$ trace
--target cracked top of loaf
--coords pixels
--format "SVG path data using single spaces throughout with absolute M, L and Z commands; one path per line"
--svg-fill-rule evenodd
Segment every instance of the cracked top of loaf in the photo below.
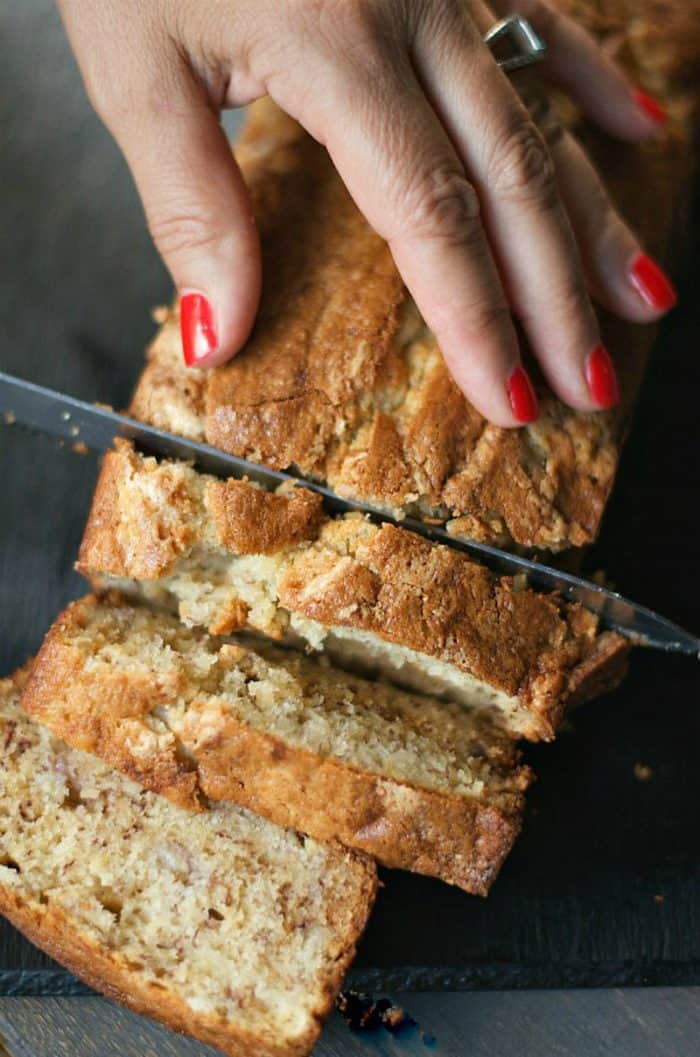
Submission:
M 135 416 L 277 469 L 292 467 L 345 495 L 362 498 L 382 507 L 447 520 L 452 531 L 493 543 L 554 550 L 583 545 L 595 539 L 616 471 L 623 435 L 654 331 L 600 315 L 604 339 L 617 361 L 625 400 L 618 411 L 588 414 L 572 410 L 543 390 L 540 395 L 541 415 L 536 423 L 512 432 L 491 425 L 467 402 L 447 372 L 435 340 L 411 302 L 385 242 L 364 222 L 323 148 L 266 99 L 253 106 L 236 152 L 250 190 L 262 241 L 265 289 L 256 326 L 246 347 L 231 363 L 205 373 L 182 366 L 177 311 L 167 313 L 130 407 Z M 700 4 L 665 0 L 629 0 L 611 5 L 602 0 L 557 0 L 613 50 L 634 79 L 658 96 L 670 112 L 667 133 L 644 146 L 617 143 L 587 127 L 569 102 L 561 100 L 562 119 L 580 135 L 604 175 L 613 196 L 651 254 L 667 258 L 675 205 L 686 185 L 700 65 Z

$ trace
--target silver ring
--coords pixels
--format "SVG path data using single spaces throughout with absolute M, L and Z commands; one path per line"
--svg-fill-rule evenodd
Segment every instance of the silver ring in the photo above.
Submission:
M 498 65 L 504 72 L 511 72 L 541 61 L 546 56 L 547 45 L 526 19 L 516 14 L 507 17 L 496 23 L 483 38 L 485 42 L 491 50 Z

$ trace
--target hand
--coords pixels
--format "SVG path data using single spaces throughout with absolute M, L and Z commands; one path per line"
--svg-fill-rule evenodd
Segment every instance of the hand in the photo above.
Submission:
M 388 241 L 399 270 L 440 345 L 452 375 L 470 401 L 492 422 L 511 427 L 537 417 L 536 398 L 521 362 L 512 316 L 520 320 L 549 385 L 566 403 L 586 411 L 613 405 L 618 397 L 614 369 L 601 340 L 588 288 L 611 310 L 637 323 L 655 320 L 675 302 L 672 287 L 613 208 L 593 168 L 571 136 L 562 134 L 548 147 L 509 80 L 498 67 L 481 37 L 497 16 L 479 0 L 96 0 L 59 0 L 93 105 L 118 140 L 139 187 L 151 233 L 176 283 L 182 302 L 184 353 L 189 365 L 209 366 L 225 362 L 243 345 L 255 318 L 261 285 L 260 251 L 246 190 L 218 120 L 221 108 L 242 106 L 267 93 L 326 147 L 352 195 L 371 225 Z M 549 42 L 548 72 L 571 91 L 591 117 L 612 134 L 635 141 L 657 135 L 664 114 L 652 99 L 634 90 L 586 34 L 542 0 L 498 0 L 491 5 L 499 13 L 522 11 Z

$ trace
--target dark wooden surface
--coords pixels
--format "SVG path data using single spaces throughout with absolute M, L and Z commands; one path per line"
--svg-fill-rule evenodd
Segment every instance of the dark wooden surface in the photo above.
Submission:
M 698 834 L 700 714 L 698 665 L 689 660 L 639 652 L 624 688 L 578 713 L 556 744 L 528 752 L 540 779 L 532 792 L 525 832 L 487 902 L 432 881 L 397 873 L 388 874 L 354 972 L 364 984 L 396 988 L 538 987 L 700 982 L 700 850 Z M 0 243 L 4 248 L 0 286 L 0 367 L 87 398 L 124 404 L 152 332 L 148 307 L 169 298 L 169 283 L 149 244 L 133 189 L 116 149 L 90 112 L 49 0 L 0 7 L 0 36 L 7 43 L 0 68 L 1 187 Z M 621 589 L 700 632 L 697 519 L 700 299 L 697 278 L 700 255 L 696 238 L 693 257 L 678 264 L 684 307 L 663 327 L 616 494 L 593 565 L 604 565 Z M 96 461 L 16 430 L 0 429 L 0 477 L 4 502 L 0 522 L 0 672 L 7 672 L 33 652 L 58 609 L 82 587 L 72 567 L 96 472 Z M 0 993 L 55 991 L 75 986 L 63 972 L 43 973 L 49 962 L 5 926 L 0 944 Z M 634 778 L 637 762 L 653 770 L 647 783 Z

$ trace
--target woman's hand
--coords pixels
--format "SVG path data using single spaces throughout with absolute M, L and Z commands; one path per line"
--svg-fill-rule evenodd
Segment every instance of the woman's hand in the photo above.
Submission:
M 664 112 L 632 86 L 581 29 L 540 0 L 497 0 L 489 10 L 480 0 L 105 0 L 59 0 L 92 103 L 122 147 L 141 194 L 151 232 L 181 296 L 184 356 L 188 365 L 209 366 L 224 362 L 242 346 L 253 324 L 260 293 L 260 252 L 246 190 L 218 120 L 221 108 L 242 106 L 267 93 L 326 147 L 360 210 L 390 245 L 399 270 L 439 342 L 452 375 L 472 403 L 492 422 L 510 427 L 537 417 L 536 398 L 521 362 L 512 316 L 520 320 L 550 386 L 568 405 L 587 410 L 611 406 L 618 399 L 614 369 L 601 340 L 588 289 L 614 312 L 639 323 L 655 320 L 675 303 L 672 287 L 613 208 L 595 172 L 574 140 L 566 132 L 547 145 L 508 79 L 497 66 L 481 37 L 498 16 L 516 10 L 529 18 L 550 46 L 549 73 L 567 86 L 592 118 L 614 135 L 633 140 L 657 135 Z

